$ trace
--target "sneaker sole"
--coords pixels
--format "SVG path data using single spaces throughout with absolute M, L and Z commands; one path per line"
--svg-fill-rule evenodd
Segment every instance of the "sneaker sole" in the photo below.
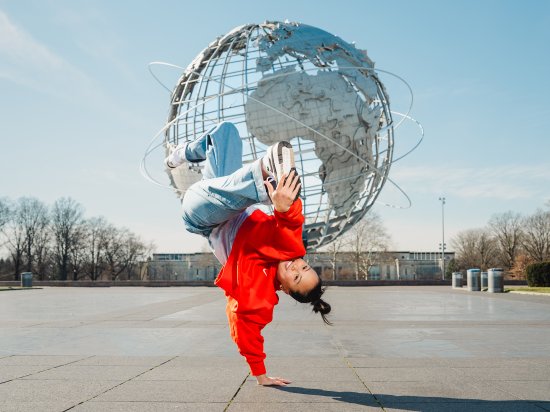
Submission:
M 269 160 L 269 168 L 272 170 L 270 171 L 274 176 L 275 180 L 278 182 L 283 174 L 290 173 L 291 169 L 295 167 L 294 154 L 292 146 L 289 142 L 283 141 L 277 144 L 270 147 Z
M 276 182 L 279 182 L 283 174 L 289 174 L 292 170 L 296 170 L 293 147 L 288 141 L 282 141 L 277 144 L 270 147 L 269 160 L 269 172 L 273 174 Z M 301 190 L 297 194 L 295 200 L 299 198 Z

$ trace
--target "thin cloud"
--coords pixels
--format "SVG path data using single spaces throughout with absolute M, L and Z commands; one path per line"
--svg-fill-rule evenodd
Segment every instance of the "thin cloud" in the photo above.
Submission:
M 79 8 L 84 7 L 84 12 L 80 9 L 77 11 L 73 9 L 65 7 L 57 10 L 55 16 L 55 23 L 61 27 L 64 27 L 68 32 L 75 33 L 72 41 L 82 54 L 90 56 L 94 60 L 102 62 L 105 66 L 118 71 L 120 78 L 126 81 L 131 81 L 135 86 L 139 85 L 139 81 L 134 70 L 125 62 L 121 55 L 129 46 L 124 39 L 118 34 L 117 30 L 119 26 L 116 21 L 113 21 L 113 16 L 107 15 L 97 8 L 92 3 L 84 6 L 79 5 Z M 98 35 L 98 24 L 101 24 L 101 35 Z
M 125 108 L 116 103 L 116 97 L 111 96 L 96 80 L 64 58 L 36 39 L 28 32 L 14 23 L 6 13 L 0 10 L 0 78 L 39 92 L 71 102 L 78 101 L 117 117 L 121 122 L 130 123 L 135 120 L 135 116 Z
M 439 194 L 443 193 L 463 198 L 490 198 L 508 200 L 532 197 L 539 197 L 545 194 L 545 189 L 550 187 L 550 166 L 544 165 L 525 166 L 521 165 L 504 165 L 506 166 L 467 168 L 432 167 L 411 167 L 404 169 L 395 170 L 391 177 L 401 185 L 412 189 L 413 185 L 418 192 Z
M 86 85 L 91 88 L 91 79 L 84 73 L 59 56 L 11 21 L 8 15 L 0 10 L 0 76 L 5 79 L 32 89 L 56 95 L 70 97 L 69 91 L 77 84 Z

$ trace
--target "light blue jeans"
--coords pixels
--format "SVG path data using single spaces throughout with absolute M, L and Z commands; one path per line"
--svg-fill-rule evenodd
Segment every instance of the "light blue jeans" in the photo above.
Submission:
M 264 184 L 261 167 L 261 159 L 243 166 L 242 161 L 242 143 L 237 129 L 232 123 L 222 122 L 205 133 L 200 137 L 187 145 L 185 155 L 188 161 L 205 161 L 202 180 L 192 185 L 186 192 L 182 202 L 183 211 L 182 216 L 187 230 L 208 237 L 213 229 L 239 214 L 250 206 L 257 203 L 268 203 L 269 199 Z

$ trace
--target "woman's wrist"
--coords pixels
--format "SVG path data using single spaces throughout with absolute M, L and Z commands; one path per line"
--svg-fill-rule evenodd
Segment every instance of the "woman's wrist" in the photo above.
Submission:
M 286 385 L 291 383 L 292 382 L 284 378 L 278 377 L 269 377 L 265 374 L 261 375 L 256 376 L 258 385 L 269 386 L 286 386 Z
M 261 385 L 267 381 L 267 375 L 265 374 L 260 375 L 256 376 L 257 382 L 257 383 Z

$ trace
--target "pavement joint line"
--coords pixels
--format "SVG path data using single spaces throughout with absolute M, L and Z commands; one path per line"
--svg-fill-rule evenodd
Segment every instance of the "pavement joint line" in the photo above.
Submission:
M 241 384 L 237 390 L 229 401 L 226 405 L 223 412 L 226 412 L 230 406 L 232 402 L 236 397 L 239 392 L 244 385 L 246 381 L 250 375 L 250 372 L 248 372 Z
M 99 396 L 104 394 L 132 380 L 165 364 L 177 358 L 179 356 L 175 356 L 159 364 L 154 366 L 149 369 L 134 376 L 116 385 L 109 388 L 102 392 L 95 395 L 90 398 L 80 402 L 62 411 L 65 412 L 70 410 L 76 407 L 92 400 Z M 95 356 L 90 357 L 96 357 Z
M 350 369 L 351 369 L 358 379 L 363 385 L 379 405 L 382 410 L 382 411 L 386 411 L 382 403 L 370 389 L 360 376 L 358 374 L 354 367 L 351 364 L 347 358 L 344 358 L 345 361 Z
M 94 354 L 93 356 L 83 357 L 85 358 L 75 360 L 64 364 L 54 366 L 35 372 L 25 375 L 21 376 L 1 382 L 0 381 L 0 385 L 6 383 L 23 378 L 27 377 L 47 371 L 55 369 L 60 367 L 65 366 L 88 359 L 94 357 Z M 10 357 L 19 356 L 17 355 L 11 355 Z M 29 356 L 38 356 L 36 355 L 26 355 Z M 19 355 L 22 356 L 27 356 L 25 355 Z M 43 365 L 46 366 L 48 365 Z
M 349 361 L 343 354 L 344 350 L 343 346 L 336 336 L 333 335 L 331 341 L 332 344 L 336 347 L 339 352 L 342 359 L 346 365 L 350 368 L 357 378 L 361 383 L 367 390 L 379 405 L 382 411 L 386 411 L 382 403 L 370 389 L 364 381 L 363 381 Z

